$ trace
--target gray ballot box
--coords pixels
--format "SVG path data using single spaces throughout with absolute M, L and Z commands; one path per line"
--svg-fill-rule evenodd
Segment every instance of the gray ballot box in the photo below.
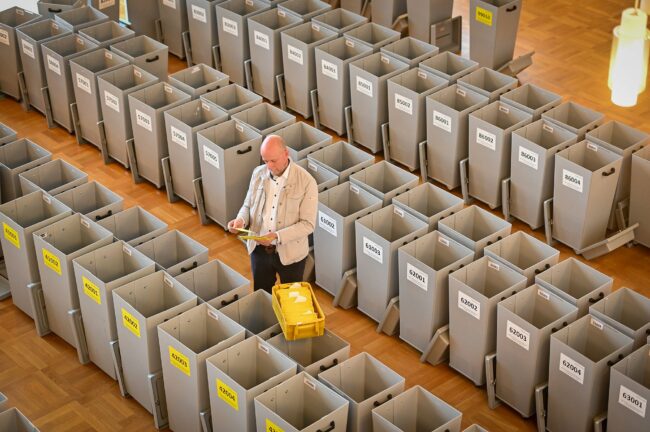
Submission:
M 48 65 L 45 70 L 48 90 L 51 104 L 53 120 L 69 132 L 73 132 L 74 126 L 70 106 L 75 100 L 70 67 L 70 60 L 97 49 L 96 45 L 83 37 L 75 34 L 70 34 L 42 43 L 43 62 Z
M 528 112 L 533 115 L 533 121 L 538 121 L 543 113 L 559 105 L 562 101 L 562 97 L 559 95 L 530 83 L 527 83 L 500 96 L 500 100 L 505 103 L 513 106 L 523 111 Z
M 345 116 L 345 109 L 351 104 L 349 70 L 349 64 L 354 61 L 372 53 L 372 48 L 365 44 L 341 37 L 315 47 L 316 84 L 318 96 L 318 115 L 320 123 L 340 135 L 344 134 L 346 129 Z
M 27 194 L 34 191 L 42 190 L 53 196 L 88 182 L 88 175 L 62 159 L 55 159 L 34 168 L 19 174 L 21 188 L 23 195 Z
M 36 231 L 45 227 L 72 214 L 69 208 L 43 191 L 36 191 L 15 199 L 0 206 L 0 220 L 2 224 L 4 235 L 0 238 L 13 304 L 33 319 L 37 316 L 34 311 L 28 286 L 39 281 L 39 276 L 34 241 L 32 234 Z
M 159 325 L 158 330 L 163 376 L 170 429 L 175 431 L 202 432 L 202 417 L 210 408 L 209 388 L 213 387 L 209 378 L 206 359 L 245 340 L 244 329 L 219 311 L 206 304 L 201 304 Z M 214 426 L 222 424 L 218 422 Z
M 378 24 L 391 28 L 396 19 L 401 15 L 407 14 L 407 4 L 406 0 L 377 0 L 371 3 L 371 13 L 372 21 Z
M 439 91 L 448 86 L 448 81 L 423 69 L 414 68 L 388 79 L 387 84 L 388 119 L 388 133 L 389 155 L 391 160 L 395 160 L 412 170 L 419 168 L 419 144 L 427 140 L 426 101 L 427 96 Z
M 134 65 L 153 75 L 162 81 L 166 81 L 168 77 L 168 50 L 167 46 L 145 35 L 139 35 L 111 45 L 110 49 L 114 52 L 130 61 Z
M 446 79 L 450 82 L 450 85 L 456 83 L 458 79 L 478 69 L 479 65 L 477 62 L 448 51 L 445 51 L 432 57 L 426 59 L 419 64 L 420 68 L 427 70 Z M 445 1 L 449 0 L 441 0 Z
M 185 58 L 186 54 L 182 39 L 182 34 L 188 31 L 189 25 L 187 11 L 186 0 L 159 0 L 158 5 L 160 20 L 160 26 L 162 34 L 162 42 L 168 46 L 170 53 L 181 59 Z
M 330 10 L 333 7 L 325 1 L 317 0 L 290 0 L 278 3 L 278 9 L 288 12 L 300 17 L 306 22 L 319 15 Z
M 86 1 L 82 0 L 38 0 L 37 5 L 38 13 L 47 18 L 53 18 L 56 14 L 75 8 L 82 7 Z
M 150 376 L 161 372 L 162 368 L 158 329 L 159 325 L 193 308 L 197 303 L 197 296 L 164 271 L 158 271 L 123 285 L 112 292 L 117 332 L 120 343 L 120 349 L 126 392 L 139 402 L 146 410 L 155 415 L 157 410 L 165 411 L 158 407 L 151 391 Z M 177 390 L 171 387 L 170 392 Z
M 372 153 L 376 153 L 382 149 L 381 129 L 383 124 L 388 122 L 388 79 L 408 70 L 409 65 L 382 53 L 376 53 L 351 62 L 349 66 L 350 76 L 353 138 L 355 142 L 369 149 Z M 364 28 L 362 26 L 352 31 Z
M 340 8 L 336 8 L 320 14 L 311 18 L 312 22 L 335 31 L 340 35 L 344 33 L 368 22 L 368 18 L 365 17 L 345 9 Z
M 450 298 L 449 293 L 449 274 L 471 263 L 474 259 L 474 251 L 441 234 L 437 231 L 433 231 L 399 248 L 398 253 L 400 316 L 400 338 L 421 352 L 425 352 L 436 331 L 449 323 Z
M 633 340 L 607 324 L 587 314 L 568 326 L 551 335 L 548 388 L 547 427 L 548 431 L 578 431 L 591 432 L 594 427 L 594 418 L 607 409 L 610 378 L 610 367 L 632 352 Z
M 350 402 L 349 409 L 347 430 L 351 432 L 359 432 L 372 430 L 372 409 L 399 395 L 404 391 L 405 379 L 366 352 L 363 352 L 319 374 L 318 379 Z
M 46 328 L 59 336 L 69 344 L 79 349 L 68 315 L 69 311 L 79 308 L 79 299 L 75 279 L 73 264 L 73 259 L 113 242 L 113 237 L 111 232 L 93 222 L 91 219 L 76 213 L 34 232 L 33 237 L 46 314 L 42 317 Z
M 522 274 L 527 278 L 527 285 L 534 284 L 536 275 L 540 274 L 558 263 L 560 252 L 556 249 L 528 234 L 522 231 L 518 231 L 508 236 L 503 239 L 485 247 L 484 254 Z
M 605 116 L 603 114 L 571 101 L 567 101 L 542 114 L 542 118 L 551 122 L 563 128 L 572 132 L 578 136 L 578 141 L 584 139 L 586 133 L 594 129 L 603 123 Z
M 306 123 L 301 121 L 288 126 L 276 131 L 276 134 L 283 138 L 288 149 L 289 155 L 294 162 L 306 158 L 308 154 L 321 149 L 332 143 L 332 137 L 328 134 Z
M 225 0 L 186 0 L 191 46 L 193 60 L 197 63 L 203 63 L 212 66 L 216 66 L 213 49 L 219 43 L 215 5 Z
M 349 402 L 344 398 L 305 372 L 301 372 L 254 398 L 255 410 L 255 420 L 258 431 L 273 430 L 281 430 L 289 432 L 324 431 L 345 431 L 347 426 Z
M 374 53 L 378 52 L 381 47 L 395 41 L 399 40 L 401 36 L 400 32 L 373 22 L 368 22 L 352 29 L 343 34 L 345 38 L 353 40 L 360 43 L 363 43 L 373 48 Z
M 647 411 L 647 402 L 650 398 L 650 384 L 647 377 L 650 372 L 650 345 L 646 344 L 610 368 L 609 395 L 607 409 L 607 430 L 611 432 L 643 431 L 650 429 L 650 418 Z
M 254 398 L 273 388 L 296 374 L 296 363 L 255 335 L 209 357 L 206 361 L 212 423 L 221 430 L 249 432 L 255 432 L 255 411 Z
M 0 70 L 0 91 L 5 94 L 9 95 L 18 100 L 22 99 L 18 74 L 23 71 L 20 53 L 20 44 L 16 34 L 16 30 L 21 27 L 41 20 L 41 15 L 19 7 L 13 7 L 0 12 L 0 46 L 0 56 L 3 60 L 3 66 Z
M 79 133 L 81 137 L 97 147 L 101 148 L 101 135 L 98 123 L 103 120 L 100 103 L 101 97 L 98 90 L 98 76 L 104 73 L 112 71 L 127 65 L 129 61 L 103 48 L 101 48 L 75 58 L 70 61 L 70 66 L 79 125 Z
M 489 432 L 488 430 L 477 424 L 473 424 L 471 425 L 465 429 L 463 429 L 463 432 Z
M 147 257 L 122 241 L 119 241 L 97 249 L 74 259 L 73 264 L 83 324 L 83 331 L 88 349 L 89 359 L 105 373 L 116 380 L 118 376 L 116 365 L 120 359 L 115 357 L 115 345 L 118 340 L 118 336 L 114 310 L 112 291 L 116 288 L 155 272 L 155 263 Z
M 457 83 L 461 86 L 475 91 L 489 97 L 490 102 L 494 102 L 499 100 L 500 96 L 516 88 L 518 84 L 518 79 L 486 67 L 482 67 L 457 79 Z
M 199 64 L 169 75 L 169 84 L 192 96 L 192 99 L 197 99 L 202 95 L 225 86 L 229 84 L 229 79 L 227 75 L 211 67 L 204 64 Z
M 492 103 L 469 114 L 469 194 L 487 204 L 493 209 L 499 207 L 502 203 L 502 181 L 510 176 L 511 158 L 511 142 L 512 132 L 532 122 L 532 115 L 498 101 Z
M 207 216 L 225 229 L 230 221 L 236 217 L 246 197 L 251 176 L 256 167 L 260 166 L 260 150 L 262 142 L 262 136 L 253 130 L 232 120 L 205 129 L 197 133 L 198 151 L 200 155 L 200 171 L 202 180 L 204 204 Z
M 293 340 L 287 340 L 282 333 L 266 341 L 272 346 L 290 358 L 298 364 L 298 371 L 306 373 L 315 378 L 319 373 L 332 367 L 348 359 L 350 354 L 350 344 L 325 328 L 324 334 L 322 336 L 310 338 Z
M 201 100 L 207 101 L 213 103 L 226 112 L 229 117 L 233 114 L 250 108 L 263 102 L 263 97 L 237 84 L 231 84 L 200 96 Z
M 46 104 L 45 102 L 43 88 L 47 87 L 46 75 L 41 47 L 44 43 L 71 33 L 70 29 L 66 27 L 62 27 L 51 19 L 46 19 L 22 26 L 16 29 L 16 34 L 21 46 L 20 51 L 21 62 L 25 79 L 25 83 L 30 105 L 43 114 L 47 112 Z
M 128 95 L 158 82 L 158 78 L 137 66 L 133 65 L 128 65 L 97 76 L 101 111 L 103 119 L 107 152 L 109 157 L 114 159 L 126 167 L 128 167 L 127 141 L 133 138 L 133 131 L 128 100 Z
M 167 224 L 142 208 L 143 207 L 135 206 L 98 221 L 98 223 L 111 231 L 116 239 L 121 240 L 132 246 L 137 246 L 145 242 L 162 234 L 167 231 Z
M 650 200 L 648 200 L 647 190 L 646 186 L 650 180 L 650 148 L 647 146 L 637 152 L 632 156 L 631 171 L 630 201 L 629 210 L 629 225 L 639 223 L 639 227 L 635 231 L 635 241 L 645 246 L 650 248 L 650 217 Z
M 535 277 L 535 283 L 561 297 L 578 308 L 578 316 L 582 316 L 588 313 L 588 310 L 591 305 L 602 299 L 612 291 L 613 279 L 572 257 L 559 263 Z
M 316 76 L 315 49 L 318 45 L 334 40 L 338 37 L 338 33 L 326 27 L 322 27 L 315 23 L 307 22 L 281 32 L 282 54 L 284 77 L 284 89 L 286 96 L 286 107 L 300 114 L 305 118 L 311 118 L 312 110 L 310 92 L 317 88 Z M 280 10 L 286 4 L 295 0 L 290 0 L 279 5 Z M 326 4 L 318 0 L 312 0 L 322 4 Z
M 128 94 L 128 97 L 131 123 L 133 132 L 135 163 L 138 175 L 148 180 L 160 189 L 164 184 L 164 178 L 161 161 L 169 155 L 167 137 L 164 118 L 164 112 L 190 101 L 192 97 L 186 92 L 166 83 L 160 82 Z
M 241 298 L 221 308 L 220 311 L 246 329 L 246 337 L 258 336 L 265 341 L 283 332 L 273 311 L 271 294 L 263 290 L 257 290 L 252 293 Z
M 328 169 L 324 168 L 306 158 L 293 162 L 295 163 L 307 171 L 316 181 L 319 193 L 338 185 L 338 175 Z
M 621 155 L 587 141 L 582 141 L 557 153 L 555 159 L 553 209 L 553 224 L 552 229 L 554 238 L 576 250 L 580 250 L 605 239 L 609 220 L 620 175 L 623 158 Z
M 347 181 L 350 175 L 372 165 L 376 157 L 344 141 L 339 141 L 322 149 L 309 154 L 307 159 L 336 173 L 339 178 L 339 184 Z
M 380 323 L 390 300 L 399 295 L 399 279 L 398 248 L 426 234 L 428 230 L 428 224 L 418 219 L 402 209 L 391 204 L 355 221 L 355 226 L 358 297 L 358 309 L 376 321 Z
M 221 69 L 224 73 L 228 75 L 231 81 L 240 85 L 245 86 L 245 75 L 244 64 L 250 57 L 248 30 L 248 18 L 271 8 L 270 4 L 261 0 L 229 0 L 216 4 L 216 11 Z
M 393 164 L 383 160 L 368 167 L 358 172 L 351 174 L 349 179 L 351 183 L 365 189 L 382 200 L 384 206 L 389 205 L 394 197 L 400 194 L 408 191 L 418 185 L 419 180 L 417 176 Z
M 632 155 L 642 149 L 650 143 L 650 135 L 646 132 L 633 128 L 623 123 L 616 121 L 610 121 L 601 125 L 595 129 L 587 133 L 585 139 L 614 152 L 622 156 L 623 158 L 620 170 L 620 176 L 614 199 L 609 225 L 610 230 L 616 228 L 616 213 L 618 204 L 622 201 L 629 200 L 630 196 Z M 623 209 L 623 222 L 627 219 L 628 213 Z M 625 226 L 625 222 L 621 225 Z
M 601 300 L 589 306 L 589 313 L 601 321 L 613 327 L 634 340 L 634 350 L 646 344 L 647 337 L 650 333 L 650 299 L 647 297 L 626 287 L 621 287 Z
M 139 35 L 145 35 L 152 38 L 157 38 L 159 32 L 156 22 L 160 19 L 158 4 L 158 0 L 138 0 L 127 2 L 127 17 L 130 22 L 130 27 Z
M 21 196 L 22 192 L 20 185 L 19 175 L 24 172 L 50 161 L 52 156 L 50 152 L 32 141 L 24 138 L 0 146 L 0 186 L 2 203 L 11 201 Z
M 469 13 L 470 23 L 470 57 L 484 66 L 497 69 L 513 59 L 514 50 L 522 5 L 522 0 L 471 0 Z
M 428 223 L 430 231 L 436 230 L 438 225 L 438 221 L 463 209 L 465 204 L 462 199 L 428 182 L 419 185 L 408 191 L 393 197 L 392 204 L 405 210 L 420 219 Z
M 10 143 L 17 140 L 17 134 L 14 130 L 2 123 L 0 123 L 0 146 L 4 146 L 5 144 Z
M 248 40 L 250 51 L 250 69 L 252 84 L 252 90 L 259 95 L 263 96 L 273 104 L 278 100 L 278 91 L 275 78 L 283 73 L 281 33 L 303 22 L 301 18 L 278 8 L 274 8 L 252 16 L 248 20 Z
M 245 110 L 239 112 L 232 115 L 231 118 L 237 122 L 243 124 L 264 137 L 277 131 L 295 122 L 297 117 L 277 107 L 266 102 L 263 102 Z
M 72 9 L 55 14 L 54 20 L 61 25 L 71 28 L 74 33 L 78 33 L 82 29 L 106 22 L 109 20 L 108 16 L 92 6 L 87 6 L 85 5 L 81 7 Z
M 549 355 L 551 334 L 577 319 L 577 308 L 559 297 L 536 285 L 533 285 L 499 302 L 497 306 L 496 379 L 496 396 L 527 418 L 535 414 L 535 387 L 547 381 L 549 372 Z
M 511 233 L 512 225 L 508 222 L 475 205 L 472 205 L 458 212 L 439 220 L 438 225 L 439 231 L 469 248 L 475 251 L 475 258 L 479 258 L 483 256 L 483 249 L 487 246 L 506 237 Z
M 435 432 L 460 432 L 462 413 L 444 401 L 418 385 L 416 385 L 372 410 L 372 423 L 374 432 L 397 432 L 417 430 Z
M 18 409 L 14 407 L 0 413 L 0 428 L 1 430 L 21 432 L 38 432 L 39 430 L 32 424 L 30 420 L 21 413 Z
M 171 176 L 171 185 L 173 192 L 191 205 L 196 205 L 193 181 L 200 177 L 200 158 L 198 149 L 197 132 L 223 122 L 227 120 L 227 114 L 212 103 L 201 100 L 193 100 L 164 112 Z
M 467 158 L 469 150 L 468 142 L 469 136 L 469 114 L 485 106 L 489 103 L 488 97 L 454 84 L 426 97 L 426 130 L 427 176 L 442 183 L 449 189 L 454 189 L 461 185 L 459 163 Z
M 452 17 L 453 7 L 453 0 L 407 0 L 408 26 L 410 36 L 426 42 L 430 42 L 430 29 L 431 25 L 448 19 Z
M 217 309 L 219 309 L 249 294 L 251 286 L 250 281 L 227 265 L 219 260 L 212 260 L 189 271 L 176 276 L 175 279 L 198 296 L 200 302 L 205 302 Z
M 115 0 L 87 0 L 87 4 L 97 9 L 108 16 L 110 20 L 115 22 L 119 22 L 119 15 L 120 17 L 119 8 L 119 2 Z
M 314 231 L 314 255 L 316 266 L 316 283 L 335 297 L 340 288 L 344 273 L 356 266 L 355 241 L 355 222 L 358 218 L 368 215 L 382 207 L 382 200 L 371 193 L 349 182 L 345 182 L 319 194 L 318 215 L 318 222 Z
M 68 190 L 56 195 L 55 198 L 69 207 L 75 212 L 82 214 L 91 220 L 96 222 L 117 213 L 123 211 L 123 198 L 96 181 L 92 181 Z
M 527 282 L 525 276 L 484 255 L 484 257 L 450 274 L 449 281 L 449 365 L 472 381 L 477 387 L 486 383 L 485 357 L 496 350 L 497 304 L 508 297 L 526 288 Z
M 409 36 L 386 45 L 380 48 L 380 52 L 384 53 L 408 64 L 410 68 L 413 68 L 425 60 L 438 54 L 439 49 L 435 46 L 417 39 Z
M 208 248 L 188 236 L 177 230 L 171 230 L 146 242 L 141 245 L 137 246 L 138 250 L 151 259 L 162 269 L 173 276 L 184 273 L 208 262 Z
M 553 197 L 553 176 L 555 164 L 555 155 L 559 152 L 576 143 L 577 136 L 573 133 L 560 127 L 544 119 L 540 119 L 512 132 L 511 138 L 510 183 L 509 198 L 510 214 L 528 224 L 532 229 L 536 229 L 544 225 L 544 202 Z

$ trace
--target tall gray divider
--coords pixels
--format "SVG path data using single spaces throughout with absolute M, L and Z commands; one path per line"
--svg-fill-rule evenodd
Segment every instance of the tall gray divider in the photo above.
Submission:
M 212 260 L 189 271 L 176 276 L 175 279 L 198 296 L 200 302 L 205 302 L 217 309 L 219 309 L 249 294 L 250 292 L 250 281 L 227 265 L 221 261 L 217 260 Z
M 607 412 L 607 430 L 611 432 L 621 432 L 635 430 L 642 431 L 650 428 L 650 420 L 647 409 L 647 402 L 650 398 L 650 386 L 647 381 L 647 377 L 650 370 L 650 345 L 645 345 L 610 368 L 609 394 Z
M 271 8 L 270 4 L 262 0 L 229 0 L 216 4 L 216 12 L 218 31 L 219 47 L 221 62 L 221 70 L 229 76 L 231 81 L 240 85 L 245 86 L 245 79 L 244 62 L 250 58 L 248 31 L 248 18 Z
M 218 45 L 218 25 L 216 17 L 216 5 L 225 0 L 186 0 L 192 55 L 194 62 L 199 63 L 203 63 L 212 66 L 219 67 L 215 63 L 213 48 Z
M 130 117 L 133 133 L 135 163 L 138 175 L 152 182 L 158 189 L 164 185 L 164 178 L 161 161 L 169 155 L 167 137 L 164 118 L 164 112 L 190 101 L 192 96 L 167 83 L 160 82 L 128 94 Z
M 278 130 L 276 134 L 283 138 L 289 152 L 289 155 L 293 161 L 297 161 L 306 158 L 308 154 L 321 149 L 332 143 L 332 137 L 328 134 L 313 127 L 306 123 L 301 121 Z
M 246 329 L 246 337 L 257 336 L 264 340 L 266 340 L 281 333 L 282 331 L 273 310 L 271 294 L 263 290 L 255 290 L 254 292 L 235 301 L 221 308 L 220 311 Z
M 84 215 L 91 220 L 96 222 L 119 212 L 123 211 L 123 198 L 96 181 L 92 181 L 81 185 L 58 194 L 55 197 L 74 211 Z
M 350 175 L 374 164 L 374 156 L 363 151 L 346 142 L 339 141 L 322 149 L 312 153 L 307 156 L 309 160 L 334 172 L 339 176 L 339 184 L 347 181 Z
M 348 10 L 340 8 L 336 8 L 320 14 L 311 18 L 312 22 L 335 31 L 340 35 L 344 33 L 368 22 L 368 18 L 365 17 Z
M 369 192 L 349 182 L 345 182 L 319 194 L 318 215 L 318 222 L 314 231 L 314 254 L 316 266 L 316 283 L 335 297 L 338 292 L 344 273 L 356 266 L 355 243 L 355 220 L 378 210 L 382 207 L 382 200 Z
M 438 221 L 463 209 L 464 203 L 462 199 L 428 182 L 423 183 L 408 191 L 402 193 L 396 196 L 392 200 L 392 204 L 405 210 L 420 219 L 428 223 L 430 231 L 436 230 L 438 225 Z
M 133 138 L 133 131 L 128 100 L 129 94 L 159 82 L 158 78 L 135 65 L 128 65 L 112 71 L 102 74 L 97 77 L 100 102 L 103 119 L 107 153 L 106 157 L 111 157 L 126 167 L 129 166 L 127 150 L 127 141 Z
M 419 180 L 417 176 L 393 164 L 383 160 L 359 171 L 350 175 L 350 182 L 360 187 L 365 189 L 382 200 L 384 206 L 389 205 L 394 197 L 400 194 L 408 191 L 418 185 Z
M 123 211 L 98 221 L 98 224 L 108 229 L 112 232 L 116 239 L 121 240 L 132 246 L 137 246 L 167 231 L 167 224 L 154 216 L 141 207 L 137 206 Z
M 567 101 L 557 106 L 542 114 L 542 118 L 572 132 L 578 136 L 578 141 L 584 139 L 586 133 L 594 129 L 603 123 L 605 115 L 571 101 Z
M 484 257 L 450 274 L 449 281 L 449 366 L 469 378 L 477 387 L 486 383 L 485 357 L 496 350 L 497 310 L 497 303 L 526 288 L 527 282 L 526 277 L 488 257 Z
M 458 79 L 478 69 L 479 67 L 478 63 L 472 60 L 450 52 L 449 51 L 445 51 L 434 56 L 424 60 L 419 65 L 420 68 L 427 70 L 448 80 L 450 84 L 455 84 Z
M 108 16 L 92 6 L 90 7 L 85 5 L 81 7 L 72 9 L 55 14 L 54 19 L 57 22 L 61 25 L 66 26 L 72 29 L 74 33 L 78 33 L 82 29 L 106 22 L 109 20 Z
M 255 105 L 245 110 L 235 113 L 230 117 L 238 123 L 244 124 L 257 133 L 263 136 L 273 133 L 295 122 L 297 117 L 277 107 L 266 102 Z
M 202 419 L 210 408 L 209 388 L 214 387 L 214 381 L 208 379 L 206 360 L 216 354 L 244 340 L 245 336 L 244 329 L 219 311 L 206 304 L 202 304 L 177 316 L 158 326 L 158 332 L 164 382 L 170 429 L 175 431 L 202 432 Z
M 399 291 L 398 248 L 426 234 L 428 230 L 428 224 L 393 205 L 389 205 L 355 221 L 358 298 L 358 309 L 363 312 L 377 322 L 381 321 L 390 300 L 398 295 Z
M 533 115 L 533 121 L 539 120 L 542 114 L 560 104 L 562 100 L 561 96 L 530 83 L 527 83 L 500 96 L 500 100 L 505 103 L 527 112 Z
M 19 175 L 22 193 L 24 195 L 40 189 L 52 195 L 56 195 L 67 190 L 83 184 L 88 181 L 88 175 L 62 159 L 55 159 L 24 172 Z
M 0 238 L 13 304 L 32 318 L 36 317 L 33 307 L 28 286 L 39 281 L 39 276 L 32 233 L 72 214 L 69 208 L 43 191 L 37 191 L 25 195 L 7 203 L 0 205 L 0 222 L 2 222 L 3 234 Z
M 410 68 L 414 68 L 420 63 L 438 54 L 438 47 L 409 36 L 386 45 L 380 48 L 380 52 L 396 58 L 396 59 L 408 64 Z
M 185 58 L 187 54 L 184 48 L 182 38 L 182 34 L 188 31 L 189 26 L 188 19 L 186 0 L 159 0 L 158 5 L 162 35 L 162 40 L 168 47 L 170 53 L 181 59 Z
M 246 196 L 252 173 L 260 164 L 260 151 L 262 140 L 262 136 L 253 130 L 231 119 L 220 124 L 205 129 L 197 133 L 197 143 L 200 156 L 200 170 L 202 179 L 204 202 L 207 216 L 226 229 L 228 222 L 236 217 Z
M 217 70 L 204 64 L 199 64 L 169 75 L 168 82 L 173 86 L 192 96 L 193 99 L 197 99 L 202 95 L 225 86 L 229 84 L 228 76 Z
M 54 18 L 55 14 L 75 8 L 82 7 L 86 1 L 83 0 L 38 0 L 37 3 L 38 13 L 45 17 L 50 18 Z
M 133 65 L 137 66 L 158 78 L 160 81 L 166 81 L 168 76 L 168 50 L 167 46 L 145 35 L 139 35 L 111 45 L 110 49 L 130 61 Z
M 457 83 L 461 86 L 475 91 L 489 97 L 491 103 L 499 100 L 500 96 L 516 88 L 518 84 L 518 79 L 502 73 L 485 67 L 481 67 L 457 79 Z
M 545 120 L 541 119 L 512 132 L 511 138 L 510 195 L 510 214 L 528 224 L 534 230 L 544 225 L 544 201 L 553 197 L 553 175 L 555 163 L 555 155 L 569 146 L 576 143 L 576 135 Z
M 157 22 L 160 18 L 158 4 L 158 0 L 138 0 L 127 2 L 127 17 L 130 22 L 130 26 L 138 35 L 142 34 L 152 38 L 157 38 L 159 35 L 159 30 L 157 26 Z
M 79 349 L 67 312 L 79 308 L 79 300 L 72 260 L 94 250 L 112 243 L 113 237 L 111 232 L 95 223 L 90 219 L 77 213 L 60 220 L 33 233 L 34 245 L 39 272 L 46 314 L 43 318 L 47 328 L 77 349 Z
M 442 21 L 452 17 L 453 7 L 453 0 L 407 0 L 407 7 L 409 35 L 425 42 L 430 42 L 430 31 L 431 25 Z
M 535 284 L 499 302 L 497 308 L 496 380 L 496 396 L 527 418 L 535 413 L 534 395 L 536 386 L 547 381 L 549 373 L 549 354 L 551 333 L 559 330 L 577 318 L 577 308 Z
M 362 8 L 364 1 L 362 0 L 341 0 L 340 5 L 341 8 L 344 9 L 351 11 L 358 14 L 362 13 Z
M 22 192 L 20 185 L 19 175 L 24 172 L 51 160 L 51 153 L 29 139 L 23 138 L 0 146 L 0 183 L 2 202 L 9 202 L 21 196 Z
M 378 0 L 371 3 L 371 11 L 372 21 L 378 24 L 391 28 L 396 19 L 401 15 L 407 14 L 407 7 L 406 0 Z
M 497 69 L 513 59 L 514 50 L 522 4 L 522 0 L 470 0 L 470 57 L 484 66 Z
M 136 249 L 154 261 L 158 267 L 164 270 L 172 276 L 184 273 L 208 262 L 208 248 L 190 237 L 177 230 L 172 230 L 158 236 L 136 247 Z
M 336 32 L 326 27 L 322 27 L 317 24 L 307 22 L 281 32 L 283 66 L 284 72 L 284 88 L 286 95 L 286 103 L 287 107 L 309 119 L 312 115 L 310 92 L 316 88 L 315 48 L 319 45 L 333 40 L 339 36 Z M 319 3 L 324 3 L 319 0 L 313 0 Z M 280 8 L 285 4 L 293 0 L 282 4 Z
M 119 2 L 116 0 L 88 0 L 87 3 L 92 6 L 99 10 L 103 13 L 107 15 L 109 19 L 115 22 L 119 22 L 120 14 L 119 12 L 120 6 Z
M 399 40 L 402 35 L 398 32 L 389 28 L 373 22 L 369 22 L 344 33 L 344 37 L 367 45 L 373 48 L 373 52 L 378 52 L 381 47 L 395 41 Z
M 610 378 L 610 367 L 632 352 L 633 340 L 612 327 L 590 316 L 586 316 L 555 333 L 551 337 L 548 389 L 547 428 L 551 430 L 592 431 L 595 417 L 607 409 L 608 389 Z
M 647 190 L 646 186 L 650 180 L 650 150 L 647 146 L 637 152 L 632 156 L 629 219 L 630 226 L 639 223 L 639 227 L 635 231 L 635 241 L 645 246 L 650 248 L 650 215 L 650 200 L 647 199 Z
M 382 125 L 388 121 L 388 96 L 387 83 L 388 79 L 408 70 L 409 65 L 381 53 L 376 53 L 350 63 L 350 76 L 352 119 L 352 135 L 349 139 L 369 149 L 372 153 L 376 153 L 382 149 L 381 130 Z M 362 26 L 352 31 L 364 28 Z
M 294 162 L 307 171 L 315 179 L 319 193 L 338 185 L 338 175 L 328 169 L 318 165 L 306 158 Z
M 263 97 L 237 84 L 231 84 L 203 95 L 199 99 L 213 103 L 227 113 L 228 117 L 238 112 L 245 110 L 263 102 Z
M 650 299 L 642 294 L 625 287 L 621 287 L 603 299 L 589 306 L 589 313 L 603 322 L 608 324 L 634 340 L 634 348 L 636 349 L 646 344 L 647 337 L 650 333 Z
M 400 338 L 421 352 L 425 351 L 436 331 L 449 323 L 450 298 L 449 293 L 449 274 L 471 263 L 474 259 L 474 251 L 441 234 L 437 231 L 433 231 L 399 248 L 398 253 L 400 313 Z

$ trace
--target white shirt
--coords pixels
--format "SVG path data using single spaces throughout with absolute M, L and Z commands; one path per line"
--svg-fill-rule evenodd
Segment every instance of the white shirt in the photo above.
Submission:
M 259 235 L 264 235 L 268 233 L 276 231 L 277 213 L 279 201 L 288 177 L 291 166 L 291 160 L 281 176 L 273 178 L 273 177 L 269 170 L 267 179 L 265 180 L 264 189 L 266 199 L 263 211 L 262 220 L 262 224 Z M 278 235 L 278 239 L 274 243 L 279 242 L 280 240 Z

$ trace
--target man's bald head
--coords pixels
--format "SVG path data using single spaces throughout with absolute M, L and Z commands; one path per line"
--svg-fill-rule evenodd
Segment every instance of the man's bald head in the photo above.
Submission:
M 280 176 L 288 166 L 289 160 L 289 153 L 283 138 L 277 135 L 268 135 L 262 143 L 260 152 L 263 161 L 274 176 Z

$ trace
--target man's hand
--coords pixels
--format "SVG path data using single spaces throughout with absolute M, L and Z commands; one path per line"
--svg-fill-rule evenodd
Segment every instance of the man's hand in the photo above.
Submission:
M 257 240 L 257 243 L 263 246 L 267 246 L 271 245 L 274 240 L 278 238 L 277 234 L 274 232 L 264 235 L 265 240 Z
M 238 229 L 244 227 L 244 222 L 241 218 L 237 218 L 228 222 L 228 225 L 227 225 L 229 232 L 234 233 L 234 234 L 239 232 Z

